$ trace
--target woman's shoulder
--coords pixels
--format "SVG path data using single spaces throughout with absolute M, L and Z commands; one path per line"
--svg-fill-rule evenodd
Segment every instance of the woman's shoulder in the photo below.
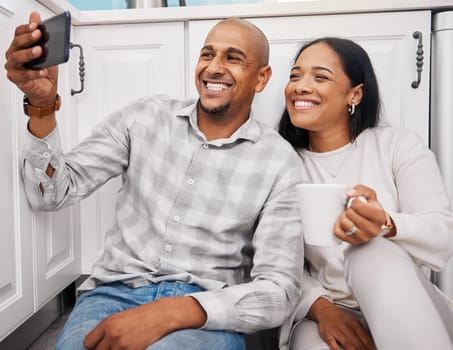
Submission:
M 416 133 L 412 130 L 407 128 L 392 126 L 385 125 L 387 126 L 379 126 L 367 129 L 367 133 L 370 133 L 374 135 L 385 137 L 399 137 L 408 135 Z
M 362 143 L 366 149 L 366 145 L 380 149 L 389 156 L 397 154 L 421 153 L 429 152 L 429 148 L 418 133 L 413 130 L 406 128 L 391 126 L 381 126 L 377 127 L 371 128 L 362 133 L 359 137 L 362 137 Z
M 379 126 L 368 129 L 359 136 L 365 139 L 374 138 L 380 143 L 385 141 L 388 145 L 389 142 L 399 144 L 406 141 L 413 142 L 419 142 L 423 143 L 422 138 L 413 130 L 406 128 L 391 126 Z

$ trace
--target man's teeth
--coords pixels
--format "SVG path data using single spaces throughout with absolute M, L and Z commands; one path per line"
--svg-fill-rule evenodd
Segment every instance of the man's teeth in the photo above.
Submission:
M 315 106 L 315 104 L 313 102 L 309 101 L 295 101 L 295 103 L 294 103 L 296 107 L 308 107 Z
M 225 84 L 217 83 L 207 83 L 206 85 L 209 90 L 219 91 L 227 89 L 229 87 Z

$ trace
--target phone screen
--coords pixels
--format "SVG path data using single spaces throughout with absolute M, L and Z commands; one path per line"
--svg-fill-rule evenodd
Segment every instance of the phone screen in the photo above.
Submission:
M 41 22 L 38 26 L 42 33 L 42 38 L 34 45 L 40 45 L 43 49 L 43 54 L 38 58 L 25 64 L 25 67 L 31 69 L 42 69 L 51 66 L 67 62 L 69 58 L 70 42 L 70 26 L 71 18 L 70 13 L 67 11 Z

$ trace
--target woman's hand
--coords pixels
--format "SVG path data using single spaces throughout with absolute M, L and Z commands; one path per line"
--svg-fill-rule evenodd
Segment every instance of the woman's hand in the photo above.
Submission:
M 362 244 L 381 234 L 381 229 L 387 220 L 387 214 L 380 203 L 378 202 L 376 194 L 374 190 L 363 185 L 356 185 L 351 191 L 347 193 L 348 199 L 362 197 L 366 200 L 353 200 L 350 206 L 347 207 L 335 224 L 334 229 L 334 234 L 340 239 L 351 244 Z M 396 230 L 393 226 L 391 231 L 384 236 L 386 237 L 395 236 Z
M 317 322 L 321 338 L 328 344 L 331 350 L 359 350 L 377 350 L 370 335 L 359 320 L 336 306 L 326 299 L 321 297 L 313 303 L 308 314 L 309 318 Z
M 14 37 L 6 53 L 6 60 L 5 67 L 8 79 L 15 84 L 29 97 L 30 104 L 34 106 L 47 106 L 54 103 L 57 91 L 58 71 L 57 66 L 39 70 L 25 69 L 24 64 L 41 56 L 43 51 L 39 45 L 35 45 L 41 37 L 42 33 L 38 28 L 38 24 L 41 20 L 39 13 L 33 11 L 30 15 L 28 24 L 17 26 Z

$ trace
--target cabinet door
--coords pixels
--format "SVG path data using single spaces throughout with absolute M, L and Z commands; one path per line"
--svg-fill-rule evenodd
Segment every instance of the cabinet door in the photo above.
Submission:
M 45 212 L 33 211 L 34 233 L 35 237 L 34 254 L 36 262 L 35 270 L 36 280 L 36 308 L 40 308 L 77 278 L 81 272 L 81 257 L 79 204 L 72 205 L 72 207 L 53 212 Z M 75 100 L 70 96 L 70 90 L 77 83 L 72 81 L 71 77 L 77 74 L 77 52 L 71 49 L 69 62 L 59 66 L 59 91 L 62 101 L 62 105 L 57 117 L 63 150 L 70 150 L 77 141 L 76 126 Z
M 28 121 L 22 110 L 22 93 L 7 80 L 4 71 L 0 78 L 0 104 L 2 108 L 2 128 L 0 128 L 0 162 L 2 166 L 0 172 L 0 179 L 4 187 L 0 199 L 0 221 L 1 225 L 0 244 L 0 264 L 2 268 L 0 276 L 0 340 L 22 323 L 47 301 L 77 278 L 80 272 L 80 245 L 77 240 L 78 235 L 77 231 L 78 225 L 71 224 L 78 221 L 76 207 L 63 211 L 52 213 L 34 212 L 29 206 L 23 190 L 19 161 Z M 0 6 L 0 63 L 3 68 L 5 61 L 4 54 L 13 37 L 16 25 L 28 22 L 29 11 L 38 10 L 44 19 L 54 14 L 33 1 L 23 0 Z M 64 103 L 58 117 L 64 133 L 71 130 L 70 106 Z M 69 83 L 69 67 L 62 67 L 59 82 L 62 92 Z M 75 140 L 69 136 L 65 141 L 67 147 Z M 62 94 L 64 101 L 67 94 Z
M 0 198 L 0 264 L 1 268 L 0 279 L 0 341 L 21 322 L 33 312 L 33 291 L 31 227 L 29 219 L 29 212 L 20 181 L 18 135 L 17 131 L 19 118 L 25 119 L 24 115 L 17 114 L 16 106 L 20 101 L 16 95 L 15 87 L 8 82 L 3 72 L 0 81 L 0 103 L 2 111 L 2 126 L 0 130 L 0 180 L 2 184 L 2 194 Z M 8 11 L 0 5 L 0 53 L 0 65 L 3 66 L 5 62 L 4 53 L 9 45 L 14 32 L 15 22 L 13 11 Z
M 249 19 L 265 32 L 270 42 L 270 61 L 273 71 L 273 75 L 266 89 L 255 97 L 254 105 L 257 117 L 274 127 L 277 123 L 284 107 L 284 88 L 289 77 L 289 71 L 297 51 L 305 41 L 324 36 L 338 36 L 352 39 L 361 45 L 369 53 L 378 78 L 383 104 L 383 116 L 386 121 L 394 125 L 414 129 L 428 144 L 429 102 L 429 93 L 430 11 L 416 12 L 307 16 Z M 189 74 L 193 74 L 201 46 L 208 31 L 216 21 L 194 21 L 189 23 L 189 35 L 190 41 L 189 50 Z M 420 86 L 415 90 L 410 84 L 417 79 L 416 62 L 417 41 L 412 36 L 416 30 L 422 33 L 425 54 Z M 191 86 L 190 95 L 196 96 L 195 86 Z
M 86 71 L 85 90 L 82 94 L 74 96 L 78 107 L 79 138 L 82 139 L 88 135 L 95 124 L 106 117 L 108 113 L 140 97 L 151 94 L 167 94 L 173 96 L 185 96 L 184 69 L 184 23 L 166 23 L 88 26 L 76 28 L 75 42 L 83 46 L 85 57 Z M 89 273 L 94 262 L 102 250 L 104 233 L 112 225 L 116 195 L 120 184 L 120 179 L 114 179 L 95 192 L 92 196 L 82 201 L 81 208 L 82 255 L 82 272 Z

